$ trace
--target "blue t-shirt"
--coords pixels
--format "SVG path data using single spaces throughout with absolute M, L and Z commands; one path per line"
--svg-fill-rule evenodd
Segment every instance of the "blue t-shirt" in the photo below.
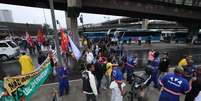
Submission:
M 119 81 L 123 80 L 123 76 L 122 72 L 120 68 L 114 68 L 112 72 L 112 74 L 115 80 L 119 80 Z
M 64 79 L 68 77 L 69 72 L 68 68 L 65 69 L 62 65 L 61 67 L 57 67 L 56 70 L 59 81 L 60 80 Z
M 136 65 L 137 61 L 135 60 L 138 58 L 132 57 L 128 57 L 127 59 L 127 63 L 131 65 Z M 126 64 L 126 67 L 129 69 L 134 67 L 132 67 Z
M 160 62 L 160 58 L 157 58 L 153 60 L 151 64 L 151 66 L 153 70 L 157 70 L 159 66 Z
M 162 78 L 160 82 L 163 87 L 164 87 L 163 91 L 162 91 L 160 96 L 159 101 L 179 101 L 179 96 L 185 93 L 190 90 L 190 87 L 188 81 L 186 79 L 182 78 L 182 76 L 177 75 L 174 73 L 170 73 L 168 74 Z

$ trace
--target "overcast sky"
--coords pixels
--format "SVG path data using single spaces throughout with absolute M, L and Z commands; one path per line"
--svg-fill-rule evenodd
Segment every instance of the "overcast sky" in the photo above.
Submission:
M 51 25 L 52 24 L 50 10 L 48 9 L 37 8 L 21 6 L 10 5 L 6 4 L 1 4 L 0 2 L 0 10 L 11 10 L 13 15 L 14 22 L 21 23 L 28 23 L 37 24 L 41 24 L 45 23 L 45 17 L 46 19 L 47 23 Z M 118 18 L 122 18 L 118 16 L 101 15 L 97 14 L 82 13 L 84 21 L 84 24 L 97 23 L 103 22 L 109 20 L 117 19 Z M 66 28 L 66 24 L 65 15 L 64 11 L 60 11 L 56 10 L 55 13 L 56 18 L 61 24 L 61 26 Z M 78 25 L 80 25 L 79 19 L 78 21 Z M 43 11 L 44 9 L 44 13 Z M 44 15 L 45 13 L 45 16 Z

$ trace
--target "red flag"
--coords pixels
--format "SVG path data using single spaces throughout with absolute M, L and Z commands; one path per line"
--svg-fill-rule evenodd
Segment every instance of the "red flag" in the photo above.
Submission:
M 38 30 L 37 37 L 37 41 L 42 44 L 45 42 L 45 38 L 43 32 L 40 30 Z
M 30 46 L 34 47 L 34 44 L 32 38 L 28 33 L 27 31 L 26 34 L 26 38 L 27 42 Z
M 61 29 L 61 48 L 62 52 L 66 52 L 67 51 L 67 47 L 69 42 L 69 40 L 64 31 Z

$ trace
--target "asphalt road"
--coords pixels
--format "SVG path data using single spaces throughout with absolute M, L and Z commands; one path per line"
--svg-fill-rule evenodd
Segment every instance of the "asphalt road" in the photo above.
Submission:
M 146 46 L 144 45 L 140 46 L 136 45 L 128 45 L 124 46 L 124 54 L 126 55 L 133 54 L 137 54 L 139 59 L 138 64 L 139 68 L 140 67 L 145 65 L 147 61 L 146 59 L 148 50 L 151 49 L 155 49 L 161 51 L 159 52 L 163 52 L 165 51 L 169 53 L 170 61 L 171 61 L 171 65 L 173 66 L 177 65 L 178 62 L 184 54 L 192 54 L 193 58 L 195 64 L 201 64 L 201 46 L 192 46 L 181 44 L 169 44 L 159 43 L 155 43 L 150 46 Z M 20 74 L 20 70 L 21 68 L 19 63 L 18 60 L 11 60 L 2 64 L 2 70 L 7 74 L 5 75 L 14 76 Z M 35 65 L 37 64 L 37 56 L 31 56 Z M 49 80 L 48 83 L 51 82 L 55 82 L 55 80 Z M 75 76 L 80 73 L 78 73 L 72 78 L 76 78 L 80 76 Z

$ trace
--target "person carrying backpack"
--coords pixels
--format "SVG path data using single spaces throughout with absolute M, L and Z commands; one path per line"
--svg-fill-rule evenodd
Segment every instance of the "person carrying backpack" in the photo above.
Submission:
M 96 101 L 96 97 L 98 94 L 96 84 L 95 78 L 94 74 L 91 73 L 95 70 L 95 68 L 93 64 L 87 64 L 87 70 L 83 71 L 82 73 L 83 87 L 83 93 L 86 94 L 86 101 Z

